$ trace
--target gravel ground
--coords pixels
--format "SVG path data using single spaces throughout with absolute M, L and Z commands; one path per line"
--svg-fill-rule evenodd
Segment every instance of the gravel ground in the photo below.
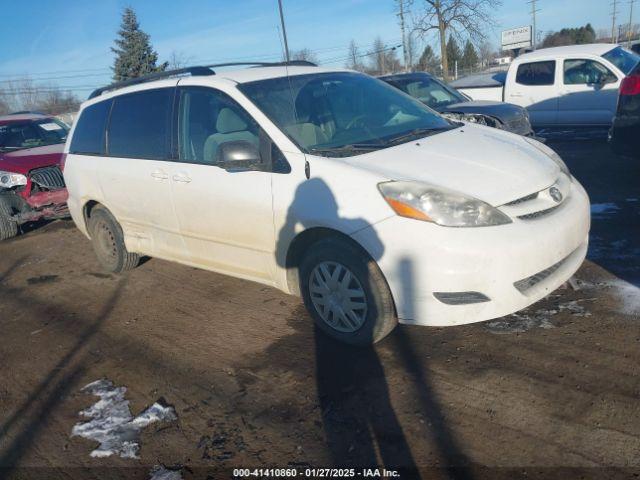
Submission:
M 571 283 L 523 312 L 490 322 L 451 328 L 400 327 L 376 348 L 355 349 L 336 344 L 315 331 L 299 300 L 263 286 L 153 259 L 123 277 L 103 273 L 88 242 L 69 221 L 50 222 L 0 246 L 0 478 L 230 478 L 233 468 L 387 466 L 406 478 L 633 478 L 640 474 L 640 195 L 638 162 L 613 156 L 602 141 L 554 140 L 550 145 L 558 150 L 588 191 L 594 206 L 590 255 Z

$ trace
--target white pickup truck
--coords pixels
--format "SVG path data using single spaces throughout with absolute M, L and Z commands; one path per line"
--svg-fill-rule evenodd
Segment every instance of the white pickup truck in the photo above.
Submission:
M 596 126 L 610 126 L 615 113 L 619 86 L 622 80 L 640 61 L 640 56 L 629 50 L 613 44 L 587 44 L 540 49 L 517 57 L 510 65 L 508 71 L 466 77 L 455 81 L 450 84 L 474 100 L 498 100 L 527 107 L 533 127 Z

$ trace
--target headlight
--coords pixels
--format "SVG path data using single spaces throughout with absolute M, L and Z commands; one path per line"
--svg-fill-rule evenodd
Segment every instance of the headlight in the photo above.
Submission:
M 401 181 L 392 181 L 379 184 L 379 189 L 385 199 L 395 212 L 401 216 L 434 223 L 442 226 L 455 227 L 469 227 L 492 226 L 511 223 L 511 219 L 499 210 L 484 202 L 451 190 L 422 183 Z
M 447 112 L 442 114 L 446 118 L 457 121 L 463 121 L 492 127 L 497 128 L 502 128 L 502 123 L 498 120 L 492 117 L 486 115 L 469 113 L 455 113 Z
M 570 178 L 572 178 L 569 170 L 566 164 L 561 158 L 554 150 L 542 143 L 534 139 L 527 137 L 520 137 L 526 140 L 530 144 L 552 159 L 559 167 L 562 173 L 566 175 Z
M 0 171 L 0 188 L 10 188 L 18 186 L 22 186 L 27 184 L 27 177 L 23 175 L 9 172 Z

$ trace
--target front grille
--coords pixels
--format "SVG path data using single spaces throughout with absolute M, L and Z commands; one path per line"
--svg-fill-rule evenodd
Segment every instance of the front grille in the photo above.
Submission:
M 524 293 L 538 284 L 550 276 L 562 266 L 571 255 L 571 254 L 555 264 L 531 276 L 518 281 L 513 284 L 515 288 L 519 290 L 522 293 Z
M 51 190 L 60 189 L 65 187 L 64 177 L 60 169 L 56 166 L 51 166 L 32 170 L 30 174 L 31 181 L 40 187 Z
M 529 195 L 522 197 L 510 202 L 506 203 L 505 206 L 514 206 L 537 198 L 540 192 L 536 192 Z
M 557 209 L 560 205 L 557 205 L 550 208 L 527 214 L 521 215 L 516 218 L 518 218 L 522 220 L 534 220 L 542 217 L 551 213 Z

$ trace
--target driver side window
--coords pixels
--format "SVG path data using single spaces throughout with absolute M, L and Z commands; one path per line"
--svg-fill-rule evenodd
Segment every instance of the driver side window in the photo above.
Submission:
M 605 84 L 617 82 L 617 77 L 610 70 L 600 63 L 594 60 L 578 59 L 564 60 L 564 85 L 593 85 L 601 83 Z
M 260 149 L 261 139 L 260 128 L 250 115 L 239 105 L 224 93 L 209 88 L 193 87 L 180 88 L 180 102 L 178 120 L 178 133 L 179 159 L 184 162 L 211 165 L 216 165 L 219 159 L 220 147 L 226 143 L 231 142 L 245 141 Z

